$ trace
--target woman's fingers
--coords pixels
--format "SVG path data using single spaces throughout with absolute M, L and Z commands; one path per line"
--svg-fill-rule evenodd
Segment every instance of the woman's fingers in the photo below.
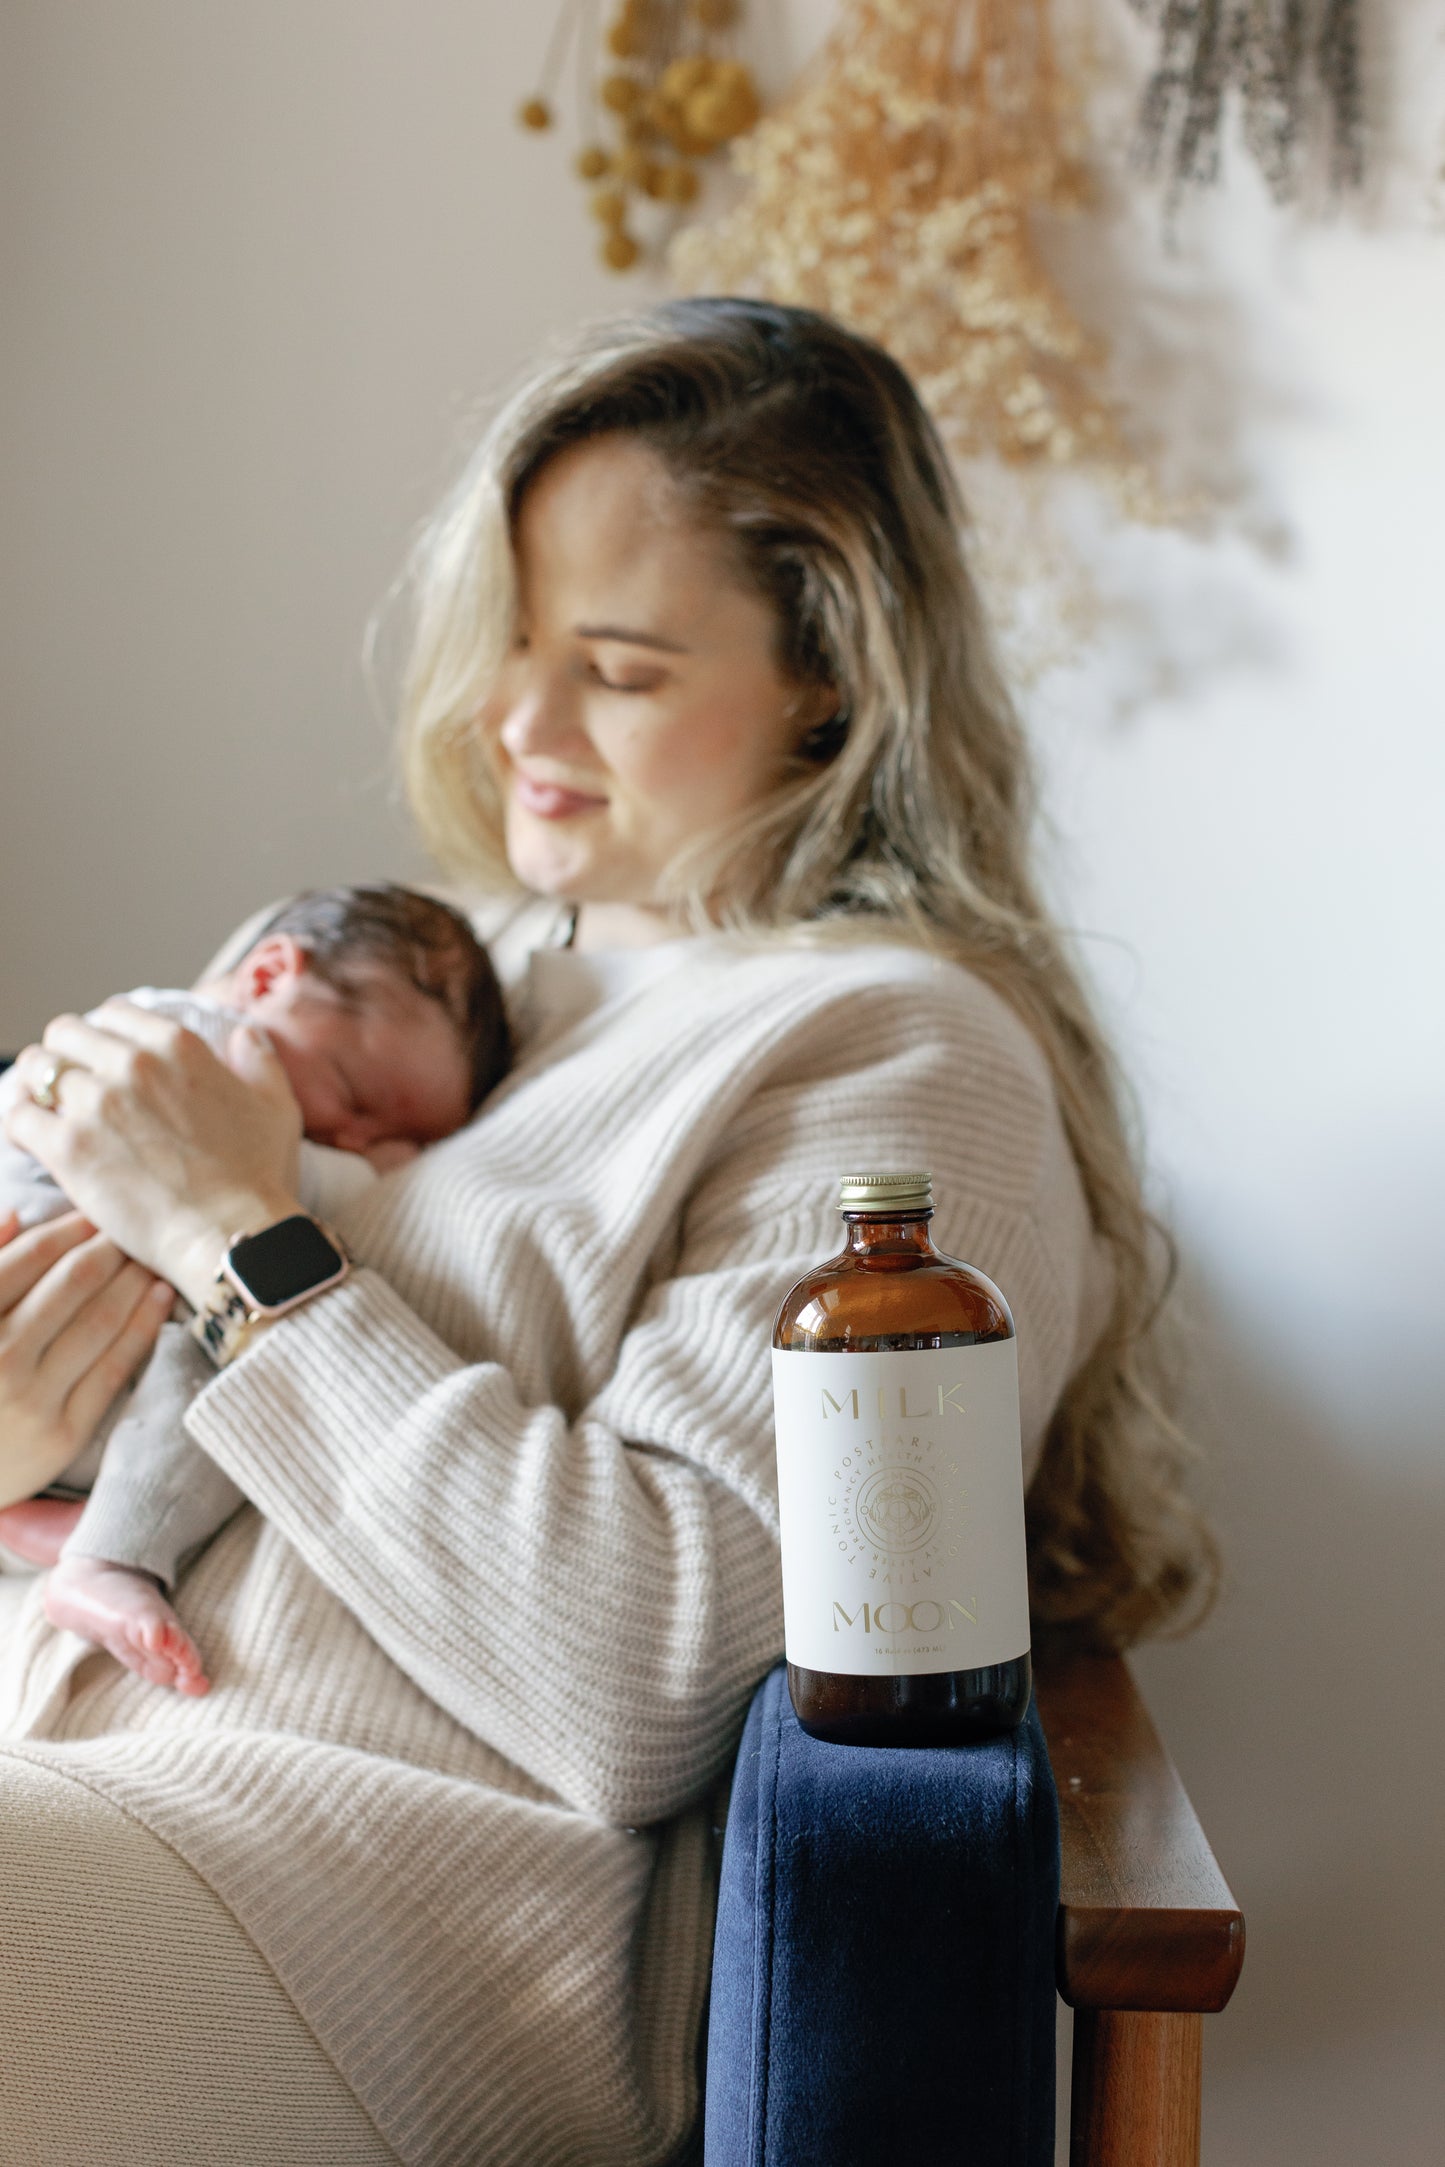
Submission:
M 90 1438 L 99 1419 L 154 1340 L 173 1302 L 172 1292 L 103 1237 L 79 1214 L 68 1215 L 0 1241 L 0 1506 L 34 1494 L 52 1480 Z
M 61 1056 L 104 1076 L 117 1079 L 128 1073 L 131 1060 L 138 1050 L 169 1057 L 189 1034 L 178 1022 L 123 1000 L 110 1000 L 88 1017 L 67 1013 L 54 1018 L 41 1036 L 45 1053 Z
M 107 1294 L 114 1297 L 104 1319 L 106 1323 L 119 1319 L 114 1335 L 97 1359 L 92 1354 L 89 1367 L 72 1383 L 64 1402 L 64 1419 L 76 1440 L 89 1439 L 117 1393 L 127 1384 L 150 1351 L 175 1302 L 174 1290 L 166 1283 L 141 1274 L 145 1283 L 126 1314 L 124 1304 L 130 1287 L 119 1277 Z M 53 1352 L 67 1363 L 75 1353 L 83 1353 L 83 1339 L 77 1339 L 72 1349 L 57 1347 Z M 80 1319 L 63 1338 L 79 1333 L 86 1320 Z M 100 1319 L 96 1318 L 96 1332 L 99 1337 Z
M 123 1274 L 142 1272 L 109 1239 L 94 1233 L 56 1251 L 52 1268 L 10 1307 L 6 1320 L 4 1359 L 13 1370 L 40 1371 L 51 1347 L 73 1322 Z M 0 1269 L 9 1258 L 0 1258 Z
M 155 1280 L 74 1214 L 12 1237 L 0 1253 L 0 1505 L 31 1495 L 53 1479 L 90 1437 L 94 1425 L 161 1324 L 171 1302 L 151 1295 Z M 79 1388 L 84 1396 L 68 1405 Z
M 54 1105 L 44 1106 L 28 1094 L 30 1085 L 38 1081 L 46 1055 L 42 1052 L 22 1073 L 22 1081 L 28 1078 L 26 1094 L 18 1097 L 5 1113 L 4 1132 L 10 1141 L 37 1157 L 48 1158 L 65 1134 L 61 1103 L 63 1097 L 65 1115 L 95 1114 L 106 1083 L 98 1075 L 75 1064 L 63 1070 L 53 1089 Z
M 41 1046 L 28 1046 L 17 1058 L 11 1070 L 21 1088 L 6 1108 L 2 1125 L 4 1137 L 21 1149 L 37 1156 L 45 1154 L 47 1139 L 57 1139 L 63 1130 L 59 1108 L 62 1089 L 67 1093 L 67 1105 L 73 1112 L 78 1091 L 92 1103 L 101 1086 L 99 1078 L 76 1064 L 66 1065 L 50 1084 L 50 1104 L 44 1105 L 34 1095 L 53 1057 Z
M 98 1363 L 103 1363 L 153 1288 L 163 1284 L 140 1264 L 124 1258 L 119 1269 L 91 1290 L 39 1354 L 34 1366 L 44 1404 L 61 1410 L 82 1378 Z M 168 1286 L 164 1303 L 158 1295 L 154 1304 L 159 1318 L 164 1321 L 174 1296 Z M 116 1383 L 127 1379 L 124 1371 Z
M 181 1023 L 122 997 L 110 997 L 94 1013 L 96 1020 L 104 1019 L 104 1030 L 131 1041 L 135 1045 L 163 1054 L 168 1053 L 182 1040 L 196 1036 Z
M 63 1095 L 68 1111 L 91 1111 L 89 1100 L 79 1106 L 75 1095 L 88 1084 L 92 1092 L 103 1083 L 133 1083 L 148 1061 L 169 1062 L 202 1048 L 202 1042 L 176 1022 L 122 1000 L 106 1002 L 92 1017 L 61 1013 L 47 1025 L 39 1045 L 25 1047 L 14 1063 L 16 1078 L 25 1094 L 32 1094 L 51 1064 L 58 1060 L 66 1066 L 52 1087 L 57 1103 Z
M 294 1096 L 285 1069 L 266 1033 L 243 1023 L 232 1030 L 227 1043 L 227 1062 L 235 1074 L 254 1089 L 287 1107 L 294 1104 Z
M 67 1213 L 28 1230 L 20 1230 L 17 1221 L 13 1232 L 0 1235 L 0 1320 L 17 1307 L 56 1262 L 95 1235 L 94 1226 L 77 1213 Z

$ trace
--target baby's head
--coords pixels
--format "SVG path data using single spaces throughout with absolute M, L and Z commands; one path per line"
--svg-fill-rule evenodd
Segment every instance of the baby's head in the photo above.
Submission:
M 279 910 L 241 962 L 202 989 L 253 1019 L 270 1036 L 301 1109 L 304 1133 L 312 1141 L 387 1161 L 389 1147 L 422 1146 L 456 1131 L 506 1070 L 510 1049 L 500 990 L 488 956 L 461 915 L 433 898 L 389 883 L 307 892 Z

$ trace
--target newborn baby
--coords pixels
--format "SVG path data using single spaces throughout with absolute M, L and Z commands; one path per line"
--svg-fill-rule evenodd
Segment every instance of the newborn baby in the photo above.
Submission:
M 501 996 L 489 959 L 462 917 L 437 900 L 391 884 L 309 892 L 276 912 L 239 964 L 190 992 L 141 988 L 125 997 L 194 1030 L 223 1058 L 239 1025 L 263 1030 L 284 1069 L 303 1116 L 299 1191 L 306 1208 L 324 1220 L 344 1201 L 462 1125 L 507 1067 L 510 1047 Z M 136 1673 L 194 1695 L 210 1689 L 201 1657 L 167 1598 L 183 1569 L 243 1501 L 242 1494 L 183 1432 L 185 1409 L 214 1372 L 183 1320 L 169 1322 L 128 1400 L 117 1404 L 104 1431 L 45 1495 L 0 1509 L 0 1544 L 31 1563 L 51 1566 L 44 1603 L 51 1621 L 105 1647 Z M 29 1225 L 69 1209 L 68 1201 L 36 1161 L 0 1139 L 0 1223 L 12 1209 Z M 19 1086 L 8 1076 L 0 1082 L 0 1112 Z

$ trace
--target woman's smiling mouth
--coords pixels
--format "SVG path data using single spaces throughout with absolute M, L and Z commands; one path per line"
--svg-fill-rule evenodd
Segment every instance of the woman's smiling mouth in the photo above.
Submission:
M 513 786 L 517 802 L 527 811 L 537 817 L 552 820 L 563 819 L 605 807 L 608 801 L 604 796 L 584 793 L 558 784 L 541 780 L 514 769 Z

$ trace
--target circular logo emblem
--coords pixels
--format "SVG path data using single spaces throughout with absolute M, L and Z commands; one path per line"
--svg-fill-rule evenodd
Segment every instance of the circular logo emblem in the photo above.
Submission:
M 855 1507 L 856 1521 L 863 1535 L 879 1549 L 894 1553 L 909 1552 L 922 1547 L 931 1537 L 939 1511 L 933 1487 L 917 1469 L 896 1467 L 880 1469 L 862 1486 Z

